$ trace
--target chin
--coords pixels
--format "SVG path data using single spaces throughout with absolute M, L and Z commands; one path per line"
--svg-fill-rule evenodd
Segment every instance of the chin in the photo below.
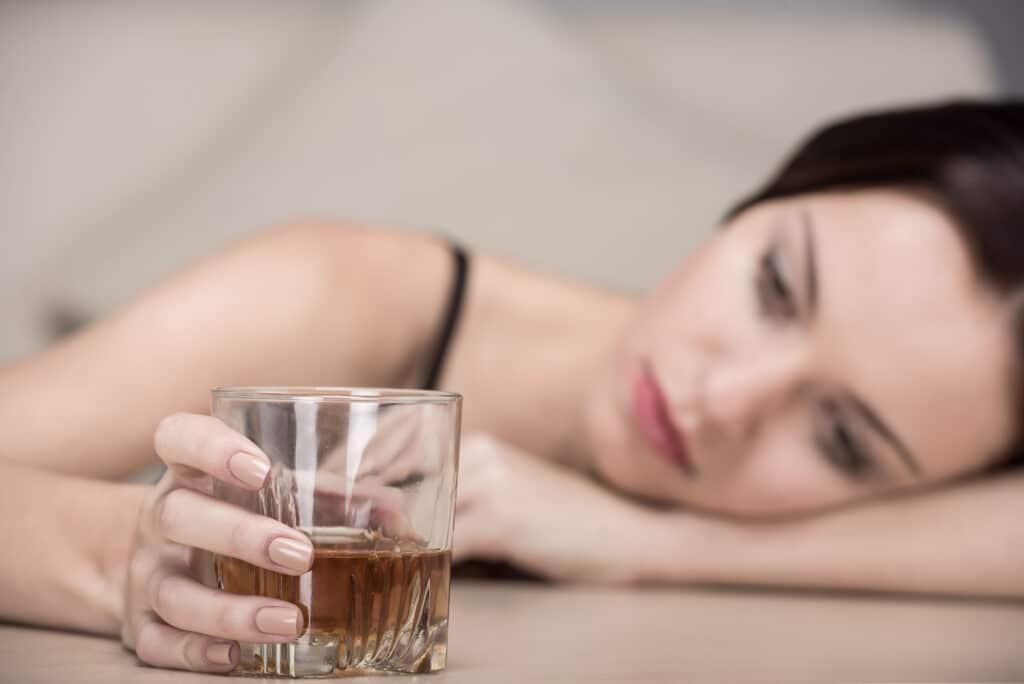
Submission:
M 613 400 L 598 404 L 592 404 L 586 413 L 586 439 L 593 471 L 608 487 L 633 497 L 662 504 L 681 503 L 676 496 L 665 490 L 665 481 L 647 460 L 648 455 L 640 451 L 644 448 L 634 441 L 629 430 L 627 419 Z
M 584 438 L 594 472 L 605 482 L 619 488 L 634 491 L 639 484 L 633 481 L 636 473 L 630 474 L 629 460 L 626 456 L 631 449 L 621 407 L 616 400 L 616 393 L 608 391 L 608 387 L 602 384 L 598 391 L 593 392 L 584 413 Z

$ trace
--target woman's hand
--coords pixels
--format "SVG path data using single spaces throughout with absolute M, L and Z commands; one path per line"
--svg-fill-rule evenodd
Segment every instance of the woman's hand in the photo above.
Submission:
M 475 434 L 466 436 L 461 447 L 454 543 L 454 560 L 472 558 L 506 561 L 527 570 L 553 579 L 627 584 L 640 578 L 642 565 L 658 552 L 646 543 L 647 532 L 656 522 L 656 512 L 622 498 L 576 472 L 537 458 L 486 434 Z
M 211 498 L 213 479 L 249 490 L 258 490 L 268 477 L 270 461 L 255 444 L 217 419 L 204 415 L 176 414 L 161 421 L 154 438 L 157 455 L 169 466 L 166 474 L 146 498 L 141 508 L 125 586 L 125 609 L 121 639 L 142 661 L 155 666 L 224 673 L 236 667 L 239 655 L 238 641 L 261 643 L 286 642 L 294 639 L 303 629 L 303 619 L 296 605 L 269 598 L 226 594 L 200 582 L 204 551 L 233 557 L 279 573 L 298 575 L 311 568 L 312 544 L 304 534 L 281 523 Z

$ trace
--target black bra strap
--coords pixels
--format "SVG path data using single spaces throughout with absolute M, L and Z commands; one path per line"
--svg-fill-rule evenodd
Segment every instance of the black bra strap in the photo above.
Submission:
M 468 269 L 468 259 L 465 250 L 453 240 L 449 240 L 449 246 L 455 262 L 455 273 L 441 330 L 434 348 L 434 355 L 424 385 L 424 389 L 435 389 L 445 362 L 449 346 L 461 312 Z

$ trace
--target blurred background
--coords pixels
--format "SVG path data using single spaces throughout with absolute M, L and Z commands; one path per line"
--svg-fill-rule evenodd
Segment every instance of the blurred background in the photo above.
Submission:
M 726 207 L 760 183 L 801 138 L 829 118 L 864 110 L 954 97 L 1024 94 L 1024 4 L 1015 0 L 706 1 L 460 0 L 425 2 L 343 0 L 5 1 L 0 1 L 0 361 L 9 362 L 104 312 L 188 261 L 248 232 L 295 218 L 362 219 L 443 231 L 472 245 L 600 284 L 640 291 L 652 284 L 710 231 Z

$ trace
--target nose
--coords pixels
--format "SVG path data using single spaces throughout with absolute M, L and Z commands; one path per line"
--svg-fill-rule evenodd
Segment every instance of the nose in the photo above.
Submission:
M 696 419 L 709 423 L 719 430 L 743 436 L 752 435 L 767 418 L 790 401 L 809 379 L 809 359 L 804 349 L 795 346 L 783 349 L 776 348 L 742 358 L 724 360 L 705 375 Z

